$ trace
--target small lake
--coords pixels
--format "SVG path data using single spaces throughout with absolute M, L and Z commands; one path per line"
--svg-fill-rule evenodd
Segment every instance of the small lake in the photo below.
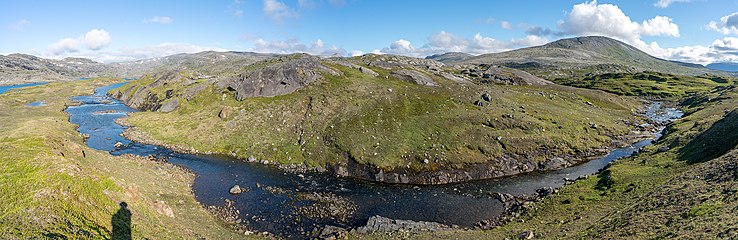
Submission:
M 242 161 L 224 156 L 181 154 L 158 146 L 136 143 L 119 136 L 126 128 L 115 123 L 116 119 L 137 111 L 105 95 L 110 90 L 119 87 L 126 83 L 119 83 L 97 89 L 94 95 L 72 98 L 84 104 L 67 108 L 71 122 L 79 125 L 79 132 L 90 136 L 86 144 L 95 149 L 107 151 L 114 155 L 131 154 L 146 156 L 166 157 L 170 163 L 186 167 L 198 174 L 192 188 L 198 201 L 207 206 L 224 206 L 226 198 L 233 201 L 233 206 L 240 211 L 240 216 L 251 229 L 269 232 L 285 238 L 305 238 L 312 231 L 326 225 L 345 227 L 357 227 L 366 224 L 367 219 L 376 215 L 396 219 L 437 222 L 471 228 L 480 221 L 498 216 L 503 210 L 503 203 L 489 196 L 490 191 L 517 195 L 535 193 L 536 189 L 547 187 L 559 187 L 565 184 L 565 178 L 574 179 L 597 172 L 611 162 L 631 155 L 641 147 L 651 144 L 652 140 L 645 140 L 628 147 L 617 149 L 604 157 L 565 169 L 540 173 L 533 173 L 504 178 L 434 186 L 418 186 L 383 184 L 336 177 L 331 175 L 315 173 L 294 174 L 282 171 L 275 167 Z M 346 200 L 356 206 L 356 210 L 345 219 L 320 216 L 303 211 L 318 203 L 300 196 L 314 193 L 331 195 Z M 646 114 L 653 120 L 666 122 L 681 117 L 682 113 L 675 108 L 663 108 L 660 103 L 653 103 Z M 236 184 L 251 190 L 236 196 L 229 194 L 229 189 Z M 124 147 L 118 150 L 113 146 L 118 142 L 124 143 Z
M 0 94 L 3 94 L 13 89 L 27 87 L 37 86 L 46 84 L 49 82 L 43 82 L 39 83 L 35 83 L 21 84 L 2 86 L 0 86 Z

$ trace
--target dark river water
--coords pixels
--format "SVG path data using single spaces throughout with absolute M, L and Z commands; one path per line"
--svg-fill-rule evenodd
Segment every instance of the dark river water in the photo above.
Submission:
M 298 174 L 288 173 L 271 166 L 246 162 L 223 156 L 180 154 L 158 146 L 135 143 L 120 136 L 125 128 L 115 123 L 116 119 L 136 111 L 105 95 L 109 90 L 122 86 L 124 82 L 97 89 L 95 95 L 74 97 L 73 100 L 80 101 L 83 105 L 67 108 L 71 122 L 79 125 L 79 132 L 90 135 L 87 144 L 92 148 L 109 152 L 114 155 L 131 154 L 147 156 L 167 157 L 169 162 L 189 168 L 198 175 L 192 187 L 198 201 L 207 206 L 224 206 L 226 198 L 235 202 L 233 206 L 240 211 L 240 216 L 249 227 L 257 231 L 265 231 L 287 238 L 304 238 L 306 234 L 321 226 L 330 225 L 345 227 L 355 227 L 364 225 L 369 217 L 376 215 L 396 219 L 437 222 L 465 227 L 472 227 L 481 220 L 490 219 L 500 214 L 503 209 L 501 202 L 489 196 L 488 192 L 501 192 L 515 195 L 530 194 L 543 187 L 559 187 L 565 184 L 564 178 L 575 179 L 580 176 L 594 173 L 606 166 L 609 162 L 631 155 L 639 148 L 651 144 L 651 139 L 639 142 L 629 147 L 614 150 L 607 156 L 565 169 L 540 173 L 533 173 L 504 178 L 434 186 L 417 186 L 382 184 L 335 177 L 328 174 L 310 173 Z M 299 193 L 328 193 L 348 200 L 358 208 L 345 220 L 317 217 L 304 214 L 298 208 L 309 206 L 314 202 L 296 197 Z M 672 108 L 662 108 L 659 102 L 649 106 L 648 116 L 655 121 L 670 121 L 681 116 L 681 112 Z M 236 196 L 229 194 L 229 189 L 235 184 L 249 188 L 248 192 Z M 119 141 L 126 146 L 118 150 L 113 146 Z M 266 191 L 270 188 L 278 188 L 283 191 Z

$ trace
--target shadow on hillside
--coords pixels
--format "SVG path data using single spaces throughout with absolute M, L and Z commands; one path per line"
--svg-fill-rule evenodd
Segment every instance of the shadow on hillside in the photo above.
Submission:
M 724 118 L 716 122 L 707 130 L 697 136 L 689 142 L 686 146 L 679 150 L 679 159 L 686 161 L 691 164 L 702 162 L 722 156 L 734 148 L 738 145 L 738 110 L 734 110 L 726 114 Z
M 112 216 L 111 223 L 113 230 L 111 236 L 113 240 L 128 240 L 132 239 L 131 230 L 131 217 L 132 215 L 130 210 L 129 210 L 126 202 L 120 202 L 120 209 Z

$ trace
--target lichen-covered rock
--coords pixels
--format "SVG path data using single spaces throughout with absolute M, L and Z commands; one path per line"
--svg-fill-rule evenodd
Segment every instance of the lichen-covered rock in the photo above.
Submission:
M 445 230 L 453 229 L 453 227 L 434 222 L 413 221 L 407 220 L 396 220 L 380 216 L 373 216 L 368 220 L 366 225 L 358 228 L 357 231 L 360 233 L 391 232 L 409 232 L 414 233 Z
M 231 116 L 232 110 L 231 108 L 226 106 L 227 107 L 223 107 L 217 116 L 221 119 L 225 119 Z
M 175 110 L 179 107 L 179 100 L 175 98 L 175 99 L 172 100 L 164 103 L 164 104 L 160 105 L 162 106 L 157 110 L 161 112 L 167 113 L 171 112 Z
M 182 95 L 183 98 L 187 100 L 191 100 L 193 98 L 200 92 L 206 89 L 207 88 L 207 84 L 199 84 L 186 89 Z
M 123 101 L 131 107 L 136 109 L 145 110 L 155 111 L 159 109 L 160 105 L 158 96 L 150 91 L 145 86 L 136 91 L 133 95 L 127 102 Z
M 439 85 L 433 81 L 430 77 L 422 73 L 415 70 L 411 70 L 401 69 L 403 70 L 398 70 L 392 71 L 392 75 L 397 78 L 406 81 L 413 82 L 420 85 L 429 86 L 434 87 Z
M 378 77 L 379 75 L 379 74 L 372 70 L 368 68 L 363 67 L 359 67 L 359 71 L 367 75 L 374 77 Z

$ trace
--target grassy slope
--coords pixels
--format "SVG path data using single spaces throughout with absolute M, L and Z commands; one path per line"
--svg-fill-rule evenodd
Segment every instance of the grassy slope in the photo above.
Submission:
M 415 169 L 429 169 L 488 161 L 510 153 L 521 155 L 545 149 L 556 149 L 552 154 L 572 154 L 610 145 L 613 136 L 627 134 L 630 128 L 622 122 L 631 118 L 632 109 L 639 104 L 633 100 L 596 91 L 557 86 L 536 87 L 532 86 L 460 85 L 444 79 L 436 78 L 441 87 L 431 88 L 381 76 L 389 75 L 385 70 L 373 69 L 382 75 L 376 79 L 362 74 L 356 70 L 332 66 L 344 72 L 344 76 L 332 77 L 291 94 L 269 98 L 251 98 L 237 103 L 229 92 L 225 100 L 221 100 L 222 93 L 210 87 L 190 101 L 180 100 L 181 108 L 171 113 L 145 112 L 133 114 L 127 121 L 164 142 L 208 152 L 234 153 L 243 158 L 253 155 L 260 159 L 266 159 L 283 163 L 302 163 L 313 166 L 344 161 L 343 152 L 349 152 L 357 161 L 389 169 L 408 166 Z M 472 105 L 484 92 L 489 92 L 494 99 L 483 108 Z M 137 87 L 153 81 L 153 79 L 141 79 L 122 88 Z M 224 107 L 234 112 L 223 121 L 217 116 Z M 169 87 L 181 93 L 184 87 L 170 86 L 153 90 L 162 93 Z M 427 157 L 432 164 L 422 164 Z M 489 118 L 492 127 L 484 126 Z M 600 128 L 589 128 L 595 122 Z M 585 102 L 592 102 L 596 106 L 589 106 Z
M 434 238 L 501 239 L 515 236 L 524 231 L 533 230 L 538 238 L 553 239 L 643 239 L 648 238 L 665 239 L 677 237 L 691 239 L 720 238 L 734 238 L 738 236 L 735 225 L 738 220 L 735 213 L 738 208 L 738 178 L 736 174 L 738 156 L 736 131 L 731 131 L 738 122 L 734 116 L 738 102 L 738 91 L 731 89 L 724 91 L 713 91 L 701 94 L 692 101 L 688 101 L 687 116 L 671 125 L 666 136 L 657 144 L 648 147 L 638 156 L 619 160 L 601 174 L 582 180 L 565 187 L 558 193 L 538 203 L 530 204 L 526 214 L 509 224 L 487 231 L 460 231 L 428 234 L 417 238 Z M 670 150 L 665 152 L 656 151 L 661 146 L 670 146 Z
M 558 78 L 553 81 L 563 85 L 593 89 L 597 89 L 621 95 L 636 96 L 644 96 L 662 98 L 676 100 L 693 95 L 697 93 L 709 91 L 718 86 L 729 86 L 734 80 L 731 78 L 705 75 L 699 76 L 684 76 L 652 72 L 643 72 L 639 73 L 619 73 L 603 74 L 578 78 Z
M 111 226 L 111 217 L 119 208 L 119 202 L 127 202 L 132 212 L 132 229 L 134 238 L 174 239 L 203 237 L 220 239 L 225 238 L 235 238 L 239 236 L 218 221 L 198 204 L 191 193 L 189 185 L 195 176 L 172 165 L 114 156 L 88 148 L 74 126 L 67 121 L 68 116 L 63 110 L 70 97 L 92 93 L 94 87 L 112 83 L 112 79 L 63 83 L 54 83 L 0 95 L 0 142 L 0 239 L 51 237 L 93 239 L 110 238 Z M 34 101 L 43 101 L 47 104 L 42 107 L 28 107 L 23 105 Z M 173 210 L 174 218 L 162 214 L 165 205 Z M 155 204 L 156 200 L 164 203 Z

